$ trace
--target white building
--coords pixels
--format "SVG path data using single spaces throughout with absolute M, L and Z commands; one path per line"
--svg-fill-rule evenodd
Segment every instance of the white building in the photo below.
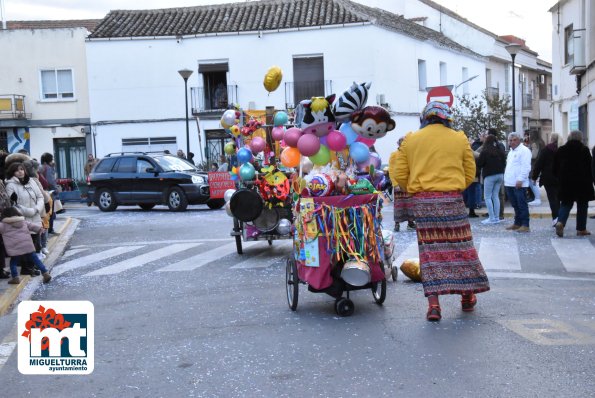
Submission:
M 224 108 L 231 103 L 240 105 L 243 109 L 263 110 L 269 106 L 279 109 L 292 108 L 299 100 L 316 95 L 340 94 L 354 82 L 372 82 L 368 105 L 382 104 L 392 110 L 398 128 L 377 143 L 376 148 L 384 161 L 395 148 L 398 137 L 419 127 L 418 114 L 426 102 L 426 87 L 461 82 L 465 76 L 478 78 L 469 80 L 463 90 L 478 95 L 485 87 L 486 58 L 437 32 L 397 15 L 344 0 L 321 0 L 317 2 L 298 0 L 266 1 L 171 9 L 109 12 L 88 39 L 87 48 L 91 125 L 96 139 L 98 156 L 128 150 L 186 149 L 185 101 L 184 82 L 177 71 L 186 68 L 194 71 L 189 80 L 192 114 L 200 118 L 190 120 L 190 150 L 196 154 L 195 161 L 200 161 L 200 151 L 216 162 L 227 136 L 218 122 Z M 275 92 L 267 93 L 262 84 L 264 75 L 271 65 L 279 65 L 284 72 L 283 83 Z M 441 63 L 448 65 L 450 78 L 441 73 Z M 215 89 L 221 86 L 225 95 L 217 95 Z
M 585 143 L 591 147 L 595 142 L 595 0 L 561 0 L 548 10 L 552 13 L 553 39 L 553 84 L 554 116 L 553 129 L 566 137 L 569 131 L 578 129 L 585 133 Z
M 77 21 L 34 21 L 8 22 L 6 30 L 0 29 L 0 46 L 1 50 L 0 65 L 0 148 L 12 152 L 24 149 L 38 160 L 43 152 L 54 153 L 59 177 L 83 180 L 83 167 L 86 160 L 87 149 L 92 147 L 90 140 L 90 126 L 87 79 L 87 63 L 84 40 L 98 20 L 81 20 Z

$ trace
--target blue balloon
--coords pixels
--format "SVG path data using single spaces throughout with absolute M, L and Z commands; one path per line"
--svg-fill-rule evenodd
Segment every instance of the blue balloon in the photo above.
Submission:
M 238 161 L 241 165 L 243 163 L 250 162 L 251 161 L 253 156 L 251 151 L 247 148 L 243 147 L 237 152 L 237 157 Z
M 287 123 L 288 121 L 288 116 L 286 112 L 282 111 L 279 111 L 275 113 L 274 118 L 274 122 L 273 120 L 274 126 L 281 126 Z
M 353 130 L 351 126 L 351 122 L 345 122 L 340 126 L 339 131 L 341 131 L 346 138 L 346 143 L 348 146 L 355 142 L 358 137 L 358 134 Z
M 255 175 L 255 170 L 254 166 L 250 163 L 245 163 L 240 167 L 239 172 L 239 174 L 240 178 L 244 181 L 250 181 L 254 179 Z
M 364 144 L 360 142 L 355 142 L 350 145 L 349 150 L 350 157 L 357 163 L 361 163 L 367 161 L 370 156 L 370 152 L 368 147 Z

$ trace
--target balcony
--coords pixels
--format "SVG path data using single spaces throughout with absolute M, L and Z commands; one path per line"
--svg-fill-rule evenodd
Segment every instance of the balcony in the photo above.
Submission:
M 533 108 L 533 96 L 530 94 L 523 94 L 522 97 L 522 109 L 525 110 L 532 110 Z
M 299 102 L 306 99 L 309 99 L 316 96 L 320 97 L 323 96 L 325 97 L 332 94 L 332 80 L 320 80 L 318 81 L 290 82 L 285 82 L 285 97 L 286 109 L 294 109 Z
M 5 95 L 0 95 L 0 119 L 31 119 L 31 113 L 26 113 L 25 108 L 24 95 L 9 94 Z
M 486 90 L 486 97 L 490 99 L 494 100 L 499 98 L 499 88 L 495 87 L 487 87 Z
M 226 110 L 231 105 L 239 103 L 237 94 L 238 90 L 238 85 L 228 85 L 221 89 L 207 90 L 203 87 L 191 87 L 191 113 L 195 115 L 206 112 L 220 112 Z

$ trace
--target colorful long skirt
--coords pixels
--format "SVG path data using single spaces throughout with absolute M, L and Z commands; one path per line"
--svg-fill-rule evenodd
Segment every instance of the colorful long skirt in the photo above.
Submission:
M 414 212 L 417 225 L 417 233 L 420 261 L 421 276 L 425 296 L 449 294 L 464 294 L 485 292 L 490 289 L 489 282 L 475 249 L 465 206 L 460 192 L 422 192 L 414 195 Z
M 413 221 L 415 218 L 414 214 L 413 201 L 413 197 L 406 192 L 402 191 L 397 191 L 395 188 L 394 193 L 394 222 L 398 223 L 406 221 Z

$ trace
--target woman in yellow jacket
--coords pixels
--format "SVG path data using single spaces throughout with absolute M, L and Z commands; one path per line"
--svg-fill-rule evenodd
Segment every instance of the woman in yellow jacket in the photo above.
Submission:
M 449 106 L 440 102 L 429 102 L 422 112 L 420 130 L 406 137 L 390 170 L 390 174 L 414 199 L 414 213 L 417 224 L 417 233 L 422 281 L 425 295 L 429 302 L 427 320 L 438 321 L 441 317 L 438 295 L 445 294 L 462 294 L 462 311 L 472 311 L 477 301 L 475 294 L 489 290 L 489 283 L 474 246 L 466 210 L 461 193 L 475 178 L 476 167 L 473 153 L 465 135 L 452 129 L 452 116 Z

